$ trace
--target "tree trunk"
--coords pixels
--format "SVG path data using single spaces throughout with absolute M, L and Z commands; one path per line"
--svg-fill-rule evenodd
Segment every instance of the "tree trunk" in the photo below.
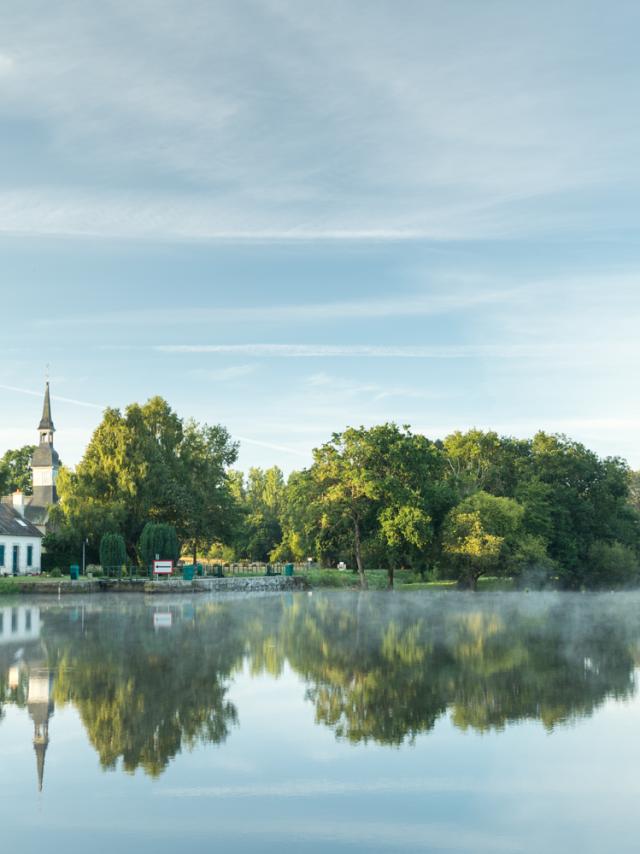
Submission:
M 197 563 L 197 543 L 194 539 L 193 548 L 193 565 L 195 566 Z
M 354 519 L 354 542 L 356 562 L 357 567 L 360 580 L 360 585 L 362 589 L 367 589 L 368 585 L 365 575 L 362 561 L 360 533 L 359 523 L 357 519 Z
M 390 564 L 387 571 L 388 573 L 388 588 L 392 590 L 394 587 L 394 567 Z

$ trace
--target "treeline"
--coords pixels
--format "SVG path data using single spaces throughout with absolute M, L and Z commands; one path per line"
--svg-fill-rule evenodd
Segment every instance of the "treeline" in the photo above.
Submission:
M 602 459 L 579 443 L 562 436 L 540 433 L 525 441 L 475 430 L 434 441 L 393 424 L 345 430 L 314 451 L 312 465 L 285 478 L 279 468 L 251 469 L 246 477 L 233 469 L 238 450 L 225 428 L 180 419 L 162 398 L 154 398 L 143 405 L 133 404 L 123 412 L 108 408 L 76 470 L 62 469 L 58 480 L 59 504 L 51 511 L 54 529 L 45 542 L 49 564 L 62 566 L 76 561 L 82 541 L 86 540 L 89 559 L 97 561 L 100 539 L 109 532 L 122 535 L 130 561 L 140 560 L 139 541 L 148 521 L 174 525 L 183 550 L 193 557 L 262 561 L 312 559 L 328 567 L 344 561 L 366 587 L 366 568 L 386 568 L 391 585 L 397 568 L 409 568 L 428 578 L 454 578 L 470 588 L 485 574 L 517 577 L 522 586 L 552 584 L 575 589 L 634 584 L 639 578 L 640 524 L 638 478 L 619 457 Z
M 620 458 L 603 459 L 567 437 L 540 433 L 528 441 L 475 430 L 453 433 L 443 441 L 433 441 L 391 423 L 369 428 L 349 429 L 314 451 L 313 465 L 290 476 L 286 484 L 278 470 L 252 471 L 239 497 L 246 510 L 241 536 L 234 541 L 235 556 L 304 560 L 308 555 L 331 567 L 342 560 L 359 571 L 362 585 L 366 587 L 366 567 L 386 567 L 391 585 L 395 569 L 406 566 L 432 578 L 455 578 L 464 586 L 475 588 L 478 578 L 485 574 L 517 577 L 523 586 L 539 586 L 549 583 L 572 589 L 634 584 L 638 579 L 640 547 L 640 515 L 637 504 L 637 477 Z

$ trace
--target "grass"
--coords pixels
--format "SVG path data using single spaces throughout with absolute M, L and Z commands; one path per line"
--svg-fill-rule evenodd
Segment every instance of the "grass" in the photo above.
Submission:
M 314 569 L 302 574 L 313 588 L 351 589 L 359 587 L 358 575 L 350 571 L 341 571 L 333 569 Z M 409 571 L 403 570 L 395 572 L 395 588 L 402 591 L 425 590 L 457 590 L 457 582 L 453 580 L 422 581 L 419 575 Z M 478 580 L 478 591 L 504 591 L 513 589 L 513 580 L 509 578 L 483 577 Z M 366 576 L 369 588 L 373 590 L 387 589 L 388 583 L 387 570 L 376 569 L 366 571 Z
M 70 584 L 70 580 L 69 576 L 62 576 L 58 577 L 47 575 L 41 575 L 37 576 L 0 577 L 0 595 L 13 595 L 21 593 L 25 588 L 29 591 L 35 585 L 43 584 L 60 583 Z M 83 578 L 72 583 L 75 585 L 80 585 L 91 579 Z
M 8 595 L 15 594 L 20 592 L 20 588 L 19 584 L 16 579 L 11 577 L 7 578 L 2 577 L 0 580 L 0 595 Z

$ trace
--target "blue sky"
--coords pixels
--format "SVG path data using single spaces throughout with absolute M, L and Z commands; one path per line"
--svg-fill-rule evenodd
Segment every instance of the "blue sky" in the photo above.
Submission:
M 640 117 L 634 103 L 640 75 L 636 42 L 640 13 L 637 3 L 566 2 L 295 2 L 259 0 L 79 4 L 11 0 L 2 6 L 0 32 L 0 451 L 33 440 L 46 364 L 50 364 L 58 447 L 65 463 L 76 464 L 105 405 L 121 406 L 160 393 L 183 415 L 225 424 L 241 443 L 240 466 L 280 464 L 286 471 L 309 462 L 310 449 L 344 426 L 396 420 L 434 437 L 475 426 L 526 437 L 540 428 L 568 433 L 603 454 L 619 454 L 640 467 L 640 404 L 637 389 L 640 246 L 638 242 Z

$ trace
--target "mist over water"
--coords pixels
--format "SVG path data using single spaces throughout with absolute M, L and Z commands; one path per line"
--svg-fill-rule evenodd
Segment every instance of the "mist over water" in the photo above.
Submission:
M 46 828 L 69 851 L 80 851 L 92 830 L 107 851 L 125 835 L 143 851 L 175 849 L 177 835 L 199 851 L 207 839 L 247 851 L 274 850 L 294 838 L 301 851 L 342 850 L 566 850 L 568 834 L 581 839 L 582 850 L 596 851 L 604 833 L 616 839 L 616 850 L 636 850 L 640 828 L 633 803 L 640 791 L 633 768 L 640 755 L 634 735 L 640 722 L 636 670 L 640 657 L 640 593 L 590 594 L 542 593 L 510 594 L 316 592 L 273 596 L 178 598 L 97 597 L 0 605 L 0 754 L 6 774 L 0 776 L 0 816 L 9 838 L 21 841 L 21 850 L 35 850 Z M 105 812 L 119 818 L 114 824 L 104 823 Z

